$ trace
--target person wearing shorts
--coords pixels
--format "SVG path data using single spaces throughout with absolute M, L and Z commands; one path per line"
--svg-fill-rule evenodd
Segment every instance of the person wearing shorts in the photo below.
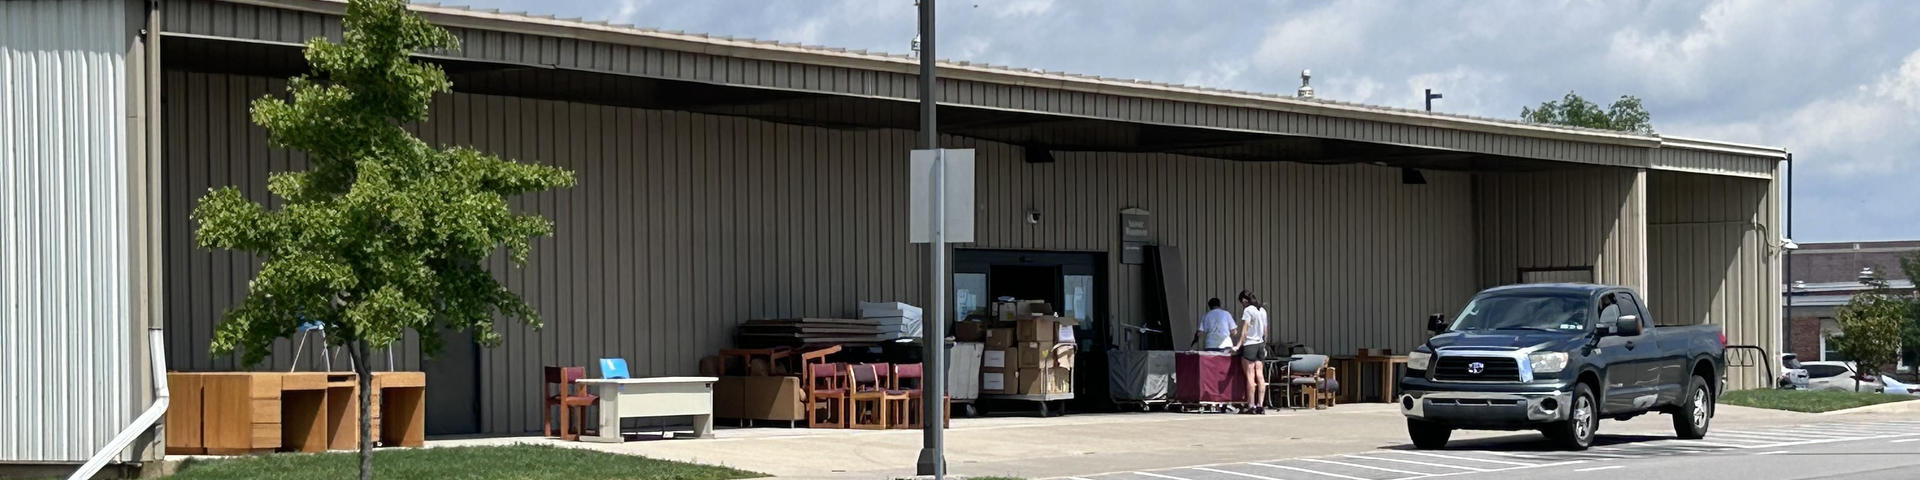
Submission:
M 1249 402 L 1247 412 L 1257 414 L 1263 414 L 1266 402 L 1267 384 L 1263 361 L 1266 356 L 1266 341 L 1264 337 L 1268 329 L 1268 311 L 1251 290 L 1242 290 L 1237 297 L 1243 308 L 1240 326 L 1240 333 L 1236 342 L 1237 353 L 1247 379 L 1248 393 L 1247 398 Z

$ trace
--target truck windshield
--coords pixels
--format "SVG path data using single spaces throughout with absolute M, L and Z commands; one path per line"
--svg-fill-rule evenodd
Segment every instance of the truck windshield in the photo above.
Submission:
M 1580 331 L 1587 329 L 1586 299 L 1581 296 L 1527 294 L 1523 295 L 1502 295 L 1479 297 L 1470 302 L 1459 315 L 1449 331 L 1503 330 Z

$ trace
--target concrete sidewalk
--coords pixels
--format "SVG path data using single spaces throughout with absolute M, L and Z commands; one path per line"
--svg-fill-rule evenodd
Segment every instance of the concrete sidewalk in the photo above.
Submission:
M 1140 413 L 1082 414 L 1051 418 L 1008 417 L 955 420 L 947 435 L 949 471 L 956 476 L 1000 475 L 1033 478 L 1349 453 L 1407 444 L 1403 417 L 1389 404 L 1348 404 L 1325 410 L 1284 410 L 1262 416 L 1218 414 Z M 509 437 L 428 441 L 429 446 L 488 445 L 515 443 L 539 443 L 733 467 L 789 478 L 900 478 L 913 476 L 922 436 L 918 430 L 872 431 L 757 428 L 717 430 L 715 440 L 647 440 L 616 444 L 565 442 L 539 437 Z M 1714 428 L 1811 423 L 1833 419 L 1812 414 L 1722 406 Z M 1601 434 L 1672 435 L 1671 422 L 1667 416 L 1652 414 L 1626 422 L 1608 421 L 1601 424 Z M 1494 432 L 1456 432 L 1455 439 L 1539 436 L 1534 433 Z

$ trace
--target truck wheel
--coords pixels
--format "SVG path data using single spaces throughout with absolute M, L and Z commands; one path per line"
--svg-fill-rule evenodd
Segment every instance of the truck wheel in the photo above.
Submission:
M 1416 448 L 1430 450 L 1444 448 L 1450 437 L 1452 429 L 1441 424 L 1415 419 L 1407 419 L 1407 426 L 1409 435 Z
M 1683 439 L 1701 439 L 1707 434 L 1715 405 L 1715 399 L 1707 387 L 1706 379 L 1698 376 L 1692 376 L 1689 385 L 1688 395 L 1685 402 L 1673 415 L 1673 422 L 1677 436 Z
M 1576 383 L 1569 418 L 1562 422 L 1541 430 L 1549 439 L 1563 448 L 1576 451 L 1585 450 L 1592 445 L 1598 426 L 1599 416 L 1591 389 L 1585 383 Z

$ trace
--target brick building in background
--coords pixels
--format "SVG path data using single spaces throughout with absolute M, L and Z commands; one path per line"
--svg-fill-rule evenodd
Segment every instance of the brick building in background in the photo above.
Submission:
M 1790 254 L 1789 262 L 1791 269 L 1787 280 L 1792 286 L 1786 337 L 1787 352 L 1797 354 L 1802 361 L 1825 360 L 1843 360 L 1828 349 L 1822 331 L 1836 332 L 1837 327 L 1834 320 L 1838 308 L 1846 304 L 1851 296 L 1868 288 L 1861 280 L 1862 275 L 1870 273 L 1888 282 L 1890 287 L 1898 292 L 1911 293 L 1915 291 L 1915 283 L 1901 268 L 1899 258 L 1920 255 L 1920 241 L 1890 241 L 1886 242 L 1857 242 L 1805 243 Z M 1902 367 L 1909 368 L 1917 363 L 1914 356 L 1917 352 L 1903 352 Z

